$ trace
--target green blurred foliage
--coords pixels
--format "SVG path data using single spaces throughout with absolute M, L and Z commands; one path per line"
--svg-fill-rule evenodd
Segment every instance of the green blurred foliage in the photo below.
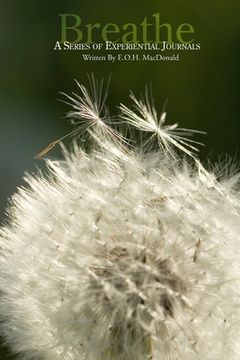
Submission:
M 239 119 L 240 69 L 240 24 L 239 20 L 240 4 L 237 0 L 222 1 L 214 0 L 191 1 L 187 0 L 158 0 L 138 1 L 118 0 L 113 2 L 92 0 L 70 1 L 58 0 L 34 2 L 25 0 L 19 1 L 1 1 L 0 42 L 1 53 L 0 62 L 0 103 L 1 109 L 0 122 L 1 126 L 0 137 L 0 206 L 2 215 L 6 205 L 8 197 L 15 192 L 17 186 L 23 184 L 22 177 L 25 171 L 30 172 L 43 165 L 43 161 L 34 162 L 33 157 L 47 144 L 71 130 L 63 115 L 69 110 L 66 105 L 55 100 L 60 97 L 59 91 L 70 93 L 77 90 L 74 78 L 87 83 L 87 74 L 92 72 L 99 77 L 107 77 L 111 72 L 112 76 L 109 98 L 111 109 L 120 102 L 129 103 L 129 88 L 138 93 L 144 90 L 145 84 L 151 83 L 157 106 L 160 111 L 167 97 L 169 100 L 167 109 L 169 122 L 179 122 L 182 127 L 207 130 L 207 137 L 196 139 L 204 142 L 206 146 L 201 152 L 201 158 L 205 159 L 210 152 L 213 160 L 217 160 L 217 154 L 228 153 L 233 156 L 238 151 L 240 123 Z M 110 63 L 83 62 L 78 51 L 74 52 L 59 52 L 53 51 L 54 42 L 60 38 L 60 19 L 57 14 L 64 13 L 72 13 L 79 14 L 85 23 L 92 22 L 113 22 L 120 25 L 129 22 L 140 23 L 145 16 L 150 16 L 159 11 L 163 20 L 176 26 L 185 22 L 192 23 L 196 31 L 195 40 L 201 43 L 202 48 L 200 52 L 184 53 L 180 62 L 157 63 L 149 62 L 130 63 L 126 62 Z M 50 157 L 60 156 L 59 148 L 49 153 Z M 12 359 L 2 351 L 0 359 Z

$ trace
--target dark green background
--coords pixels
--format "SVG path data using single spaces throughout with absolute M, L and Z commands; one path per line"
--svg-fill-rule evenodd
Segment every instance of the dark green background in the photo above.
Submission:
M 99 77 L 112 75 L 109 98 L 110 106 L 114 106 L 120 102 L 129 103 L 128 94 L 130 88 L 137 93 L 143 90 L 145 85 L 151 82 L 157 106 L 161 110 L 165 100 L 169 99 L 167 111 L 169 123 L 178 122 L 184 127 L 206 130 L 207 136 L 195 138 L 204 142 L 206 146 L 200 153 L 203 160 L 210 154 L 211 159 L 216 160 L 218 155 L 227 153 L 238 157 L 240 125 L 240 4 L 238 0 L 234 1 L 205 0 L 199 1 L 182 0 L 112 1 L 107 0 L 69 1 L 58 0 L 44 1 L 18 1 L 1 1 L 0 24 L 0 165 L 0 207 L 2 216 L 8 199 L 23 182 L 22 177 L 25 171 L 30 172 L 42 165 L 42 161 L 34 161 L 33 157 L 47 144 L 66 133 L 71 129 L 63 115 L 69 110 L 66 105 L 56 100 L 59 96 L 59 91 L 70 93 L 77 90 L 74 79 L 87 83 L 87 73 L 93 72 Z M 174 27 L 185 22 L 191 23 L 195 29 L 195 42 L 200 42 L 202 47 L 201 52 L 184 52 L 179 63 L 146 62 L 134 63 L 109 63 L 83 62 L 79 52 L 53 52 L 54 42 L 60 38 L 60 20 L 57 13 L 75 13 L 80 15 L 85 23 L 94 22 L 122 24 L 132 22 L 139 24 L 146 15 L 151 21 L 151 15 L 160 11 L 163 22 L 169 22 Z M 48 155 L 52 157 L 60 156 L 59 150 L 55 149 Z M 12 358 L 1 353 L 0 360 Z

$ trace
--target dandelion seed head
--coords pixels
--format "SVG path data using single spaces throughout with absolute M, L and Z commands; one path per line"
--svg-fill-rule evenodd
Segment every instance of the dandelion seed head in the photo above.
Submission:
M 39 174 L 26 176 L 27 187 L 19 189 L 12 199 L 12 206 L 8 209 L 9 221 L 0 230 L 0 300 L 1 331 L 12 350 L 25 360 L 155 360 L 159 359 L 174 360 L 215 360 L 224 359 L 237 360 L 239 356 L 240 318 L 239 256 L 240 210 L 236 173 L 232 179 L 218 180 L 216 173 L 209 171 L 191 154 L 178 147 L 185 154 L 190 155 L 191 160 L 182 157 L 172 150 L 176 145 L 170 136 L 178 125 L 164 125 L 165 111 L 156 124 L 156 110 L 147 103 L 137 103 L 142 112 L 138 127 L 142 131 L 160 131 L 159 139 L 164 145 L 151 152 L 146 152 L 144 148 L 130 147 L 113 130 L 103 131 L 90 116 L 92 110 L 98 117 L 101 112 L 91 105 L 95 97 L 88 101 L 89 93 L 82 88 L 82 94 L 74 105 L 79 120 L 88 121 L 87 115 L 92 123 L 86 130 L 95 144 L 89 152 L 81 148 L 75 140 L 70 151 L 62 147 L 65 160 L 47 160 L 48 177 Z M 121 106 L 125 120 L 137 126 L 137 119 L 128 108 Z

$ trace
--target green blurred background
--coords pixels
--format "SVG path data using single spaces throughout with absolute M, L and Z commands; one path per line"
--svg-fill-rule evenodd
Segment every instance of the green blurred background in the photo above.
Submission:
M 129 104 L 129 88 L 138 93 L 144 90 L 144 86 L 151 82 L 157 106 L 161 110 L 165 100 L 169 99 L 167 110 L 169 123 L 179 122 L 182 127 L 205 130 L 208 134 L 203 137 L 196 136 L 196 140 L 204 141 L 205 145 L 200 155 L 203 160 L 209 155 L 214 162 L 220 154 L 229 154 L 238 157 L 240 124 L 240 0 L 221 1 L 217 0 L 192 1 L 188 0 L 155 0 L 139 1 L 119 0 L 112 2 L 108 0 L 93 0 L 65 1 L 61 0 L 41 1 L 2 1 L 0 5 L 0 49 L 1 53 L 0 64 L 0 214 L 2 219 L 7 200 L 23 182 L 22 177 L 25 171 L 30 172 L 43 165 L 43 161 L 36 161 L 32 158 L 50 142 L 72 130 L 63 115 L 70 109 L 66 105 L 58 101 L 60 90 L 69 93 L 77 90 L 74 78 L 87 84 L 87 74 L 92 72 L 99 77 L 112 75 L 109 98 L 110 106 L 114 108 L 120 101 Z M 132 22 L 139 24 L 146 15 L 150 18 L 155 12 L 160 12 L 163 22 L 170 22 L 174 27 L 186 22 L 191 23 L 195 29 L 195 42 L 201 42 L 201 52 L 183 52 L 181 62 L 125 62 L 109 63 L 83 62 L 79 52 L 61 52 L 53 51 L 54 44 L 60 37 L 60 19 L 56 14 L 63 13 L 72 13 L 79 14 L 85 23 L 94 22 L 122 24 Z M 6 348 L 2 348 L 0 360 L 11 359 Z M 52 159 L 60 155 L 60 150 L 56 148 L 48 154 Z

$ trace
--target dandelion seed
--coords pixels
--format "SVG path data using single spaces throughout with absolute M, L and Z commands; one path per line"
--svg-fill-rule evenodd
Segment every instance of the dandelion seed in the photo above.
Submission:
M 123 136 L 110 126 L 108 124 L 111 120 L 108 110 L 105 103 L 106 103 L 110 79 L 110 76 L 104 91 L 104 79 L 99 80 L 94 78 L 93 74 L 87 78 L 89 78 L 90 91 L 76 80 L 75 81 L 81 92 L 81 96 L 72 92 L 72 96 L 62 92 L 61 94 L 65 96 L 68 100 L 60 100 L 63 102 L 71 106 L 73 110 L 67 113 L 67 117 L 71 119 L 72 124 L 76 127 L 74 130 L 49 144 L 34 157 L 34 159 L 39 159 L 46 155 L 49 151 L 67 137 L 75 137 L 75 139 L 85 133 L 86 138 L 86 131 L 91 133 L 96 133 L 98 137 L 107 137 L 120 144 L 126 142 Z
M 174 146 L 188 155 L 193 157 L 193 152 L 198 152 L 198 148 L 188 143 L 194 143 L 199 145 L 203 145 L 200 143 L 187 138 L 184 136 L 194 133 L 203 133 L 205 132 L 195 130 L 185 129 L 178 128 L 178 124 L 169 125 L 165 125 L 166 116 L 166 112 L 164 111 L 159 118 L 156 110 L 154 106 L 153 101 L 149 95 L 147 87 L 145 93 L 145 98 L 138 100 L 131 92 L 130 97 L 133 101 L 136 107 L 137 113 L 130 109 L 126 106 L 122 104 L 120 106 L 122 113 L 122 118 L 135 127 L 142 131 L 153 133 L 158 139 L 158 143 L 160 147 L 165 151 L 173 156 L 174 154 L 172 144 Z

